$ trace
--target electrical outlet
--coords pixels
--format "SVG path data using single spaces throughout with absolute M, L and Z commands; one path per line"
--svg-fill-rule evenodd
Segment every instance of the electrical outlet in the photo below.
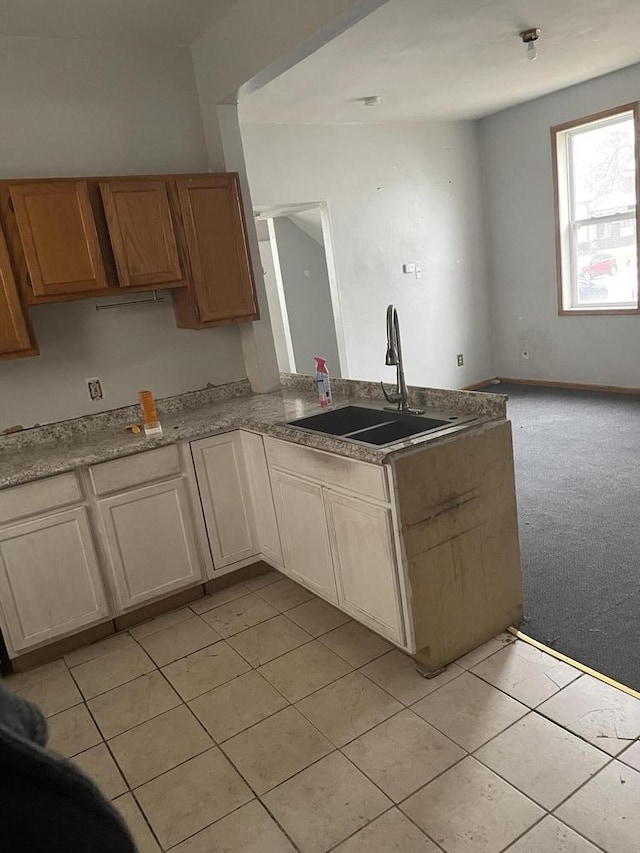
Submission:
M 464 358 L 463 354 L 458 354 L 457 357 L 457 366 L 461 368 L 464 364 Z
M 422 271 L 422 266 L 417 264 L 415 266 L 415 273 L 416 279 L 421 279 L 423 274 Z
M 529 351 L 525 350 L 522 350 L 521 355 L 523 359 L 529 359 L 530 355 L 529 356 Z
M 95 401 L 103 399 L 103 391 L 100 378 L 95 377 L 93 378 L 88 378 L 85 380 L 87 385 L 87 389 L 91 400 Z

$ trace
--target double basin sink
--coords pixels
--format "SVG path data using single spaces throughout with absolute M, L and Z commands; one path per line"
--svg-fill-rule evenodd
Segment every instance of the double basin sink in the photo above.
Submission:
M 343 407 L 291 421 L 287 425 L 317 433 L 334 436 L 349 441 L 371 446 L 381 447 L 459 425 L 473 419 L 473 415 L 452 415 L 448 413 L 432 413 L 428 415 L 418 415 L 397 411 L 389 411 L 361 406 L 348 405 Z

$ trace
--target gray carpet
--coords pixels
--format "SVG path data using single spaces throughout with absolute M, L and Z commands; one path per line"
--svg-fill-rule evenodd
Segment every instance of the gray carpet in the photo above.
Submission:
M 508 415 L 512 419 L 525 599 L 525 620 L 520 629 L 535 639 L 636 690 L 640 690 L 640 400 L 639 396 L 500 384 L 487 389 L 509 394 Z

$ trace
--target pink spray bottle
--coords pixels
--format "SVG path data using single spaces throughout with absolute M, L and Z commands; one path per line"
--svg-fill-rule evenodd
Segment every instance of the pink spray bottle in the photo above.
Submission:
M 328 368 L 325 359 L 321 357 L 314 357 L 316 364 L 316 382 L 320 406 L 326 408 L 331 405 L 332 401 Z

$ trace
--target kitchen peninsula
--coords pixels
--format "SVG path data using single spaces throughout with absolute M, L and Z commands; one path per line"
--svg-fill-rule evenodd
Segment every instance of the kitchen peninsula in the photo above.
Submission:
M 149 608 L 176 607 L 176 595 L 194 598 L 259 561 L 269 564 L 414 656 L 421 671 L 428 676 L 522 618 L 522 596 L 510 422 L 506 418 L 506 398 L 491 394 L 410 387 L 409 402 L 427 412 L 442 411 L 467 416 L 457 425 L 378 448 L 298 429 L 287 422 L 319 412 L 311 377 L 283 376 L 283 390 L 257 395 L 246 380 L 158 401 L 164 436 L 151 439 L 129 434 L 124 427 L 138 416 L 136 406 L 0 437 L 0 628 L 16 669 L 59 648 L 60 642 L 80 644 L 149 615 Z M 380 387 L 372 382 L 334 381 L 334 406 L 357 405 L 382 408 Z

